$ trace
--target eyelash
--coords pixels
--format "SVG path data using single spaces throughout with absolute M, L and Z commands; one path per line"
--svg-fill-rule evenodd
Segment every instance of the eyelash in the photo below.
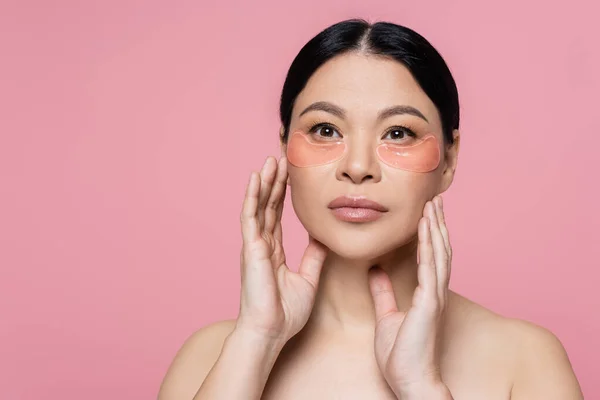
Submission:
M 409 128 L 405 126 L 400 125 L 392 126 L 392 127 L 386 131 L 386 136 L 390 133 L 396 131 L 402 131 L 404 132 L 409 136 L 414 138 L 418 136 Z M 337 132 L 338 130 L 332 125 L 328 123 L 316 123 L 318 124 L 314 124 L 310 129 L 309 132 L 313 134 L 320 128 L 327 127 L 332 129 L 336 131 Z

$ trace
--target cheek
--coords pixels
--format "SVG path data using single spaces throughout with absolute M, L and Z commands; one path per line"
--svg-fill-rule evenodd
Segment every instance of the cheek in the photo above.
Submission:
M 441 172 L 435 171 L 427 173 L 412 173 L 388 167 L 385 167 L 384 172 L 388 187 L 386 199 L 388 199 L 389 204 L 394 205 L 396 211 L 405 218 L 409 218 L 411 226 L 414 221 L 416 223 L 423 213 L 424 204 L 437 194 L 441 181 Z
M 325 167 L 314 169 L 305 169 L 288 166 L 289 182 L 289 190 L 294 197 L 299 200 L 303 200 L 306 204 L 301 206 L 308 207 L 314 207 L 316 202 L 329 201 L 332 199 L 327 200 L 327 194 L 328 182 L 335 178 L 335 169 Z M 332 195 L 331 190 L 329 190 L 329 195 Z
M 332 194 L 331 189 L 327 190 L 330 185 L 324 184 L 335 176 L 335 170 L 330 167 L 304 169 L 288 165 L 289 181 L 289 190 L 293 208 L 297 216 L 300 221 L 308 231 L 313 231 L 322 221 L 325 206 L 331 199 Z

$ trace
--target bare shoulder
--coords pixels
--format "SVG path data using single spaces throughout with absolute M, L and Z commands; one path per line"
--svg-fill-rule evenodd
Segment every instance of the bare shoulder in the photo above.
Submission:
M 564 346 L 556 335 L 546 328 L 528 321 L 502 316 L 462 296 L 453 293 L 455 326 L 462 331 L 461 335 L 482 354 L 486 355 L 489 359 L 502 360 L 497 364 L 510 369 L 509 378 L 511 382 L 511 399 L 515 400 L 526 399 L 530 400 L 541 399 L 583 399 L 583 395 Z
M 235 327 L 235 320 L 223 320 L 208 325 L 194 332 L 183 344 L 175 356 L 162 382 L 158 396 L 158 400 L 185 399 L 192 399 L 204 380 L 219 357 L 225 340 Z
M 544 399 L 548 400 L 557 399 L 584 399 L 581 389 L 564 346 L 556 335 L 544 327 L 522 320 L 512 319 L 507 322 L 507 333 L 513 336 L 518 353 L 515 378 L 511 398 L 515 400 L 534 399 Z

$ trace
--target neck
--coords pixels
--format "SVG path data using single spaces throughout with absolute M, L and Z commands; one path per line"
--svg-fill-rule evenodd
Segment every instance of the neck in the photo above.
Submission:
M 372 297 L 369 289 L 368 274 L 369 269 L 376 265 L 386 271 L 390 277 L 399 310 L 407 310 L 411 307 L 413 293 L 418 284 L 417 277 L 417 238 L 411 242 L 376 259 L 358 260 L 351 260 L 340 256 L 330 251 L 324 263 L 320 279 L 319 286 L 312 313 L 305 330 L 313 332 L 318 331 L 339 332 L 345 335 L 373 335 L 376 322 Z

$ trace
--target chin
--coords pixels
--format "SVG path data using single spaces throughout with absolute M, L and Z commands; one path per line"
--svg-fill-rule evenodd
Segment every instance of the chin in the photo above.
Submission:
M 334 243 L 332 244 L 324 243 L 331 251 L 339 257 L 348 260 L 360 262 L 372 262 L 387 253 L 386 251 L 370 246 L 361 245 L 357 246 L 350 243 L 346 244 Z
M 390 229 L 382 225 L 378 226 L 376 224 L 358 224 L 336 223 L 329 225 L 329 229 L 324 229 L 323 225 L 314 228 L 305 226 L 310 235 L 322 243 L 334 253 L 338 256 L 345 259 L 356 261 L 373 261 L 401 247 L 406 245 L 411 241 L 412 237 L 395 236 Z

